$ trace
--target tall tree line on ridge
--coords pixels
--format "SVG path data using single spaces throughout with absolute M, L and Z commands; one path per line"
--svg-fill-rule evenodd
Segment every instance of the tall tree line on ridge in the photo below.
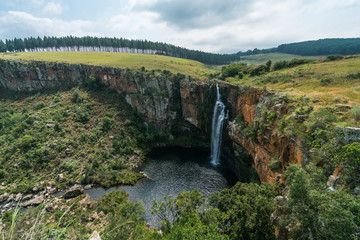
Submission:
M 191 50 L 165 43 L 157 42 L 153 42 L 145 40 L 130 40 L 122 38 L 94 37 L 89 36 L 83 37 L 65 36 L 67 37 L 38 37 L 37 38 L 31 37 L 22 39 L 20 38 L 8 39 L 4 42 L 0 39 L 0 52 L 11 52 L 18 51 L 22 52 L 28 50 L 52 48 L 79 47 L 101 47 L 124 48 L 146 50 L 155 50 L 157 55 L 159 54 L 194 60 L 209 64 L 225 64 L 239 60 L 239 56 L 236 54 L 218 54 L 208 53 L 196 50 Z

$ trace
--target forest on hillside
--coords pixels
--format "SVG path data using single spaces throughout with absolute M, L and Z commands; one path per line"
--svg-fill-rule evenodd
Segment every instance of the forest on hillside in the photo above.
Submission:
M 309 41 L 279 45 L 277 49 L 279 53 L 298 54 L 296 55 L 308 56 L 325 55 L 338 54 L 347 55 L 360 53 L 360 38 L 338 38 L 336 39 L 322 39 L 313 41 Z
M 292 54 L 304 56 L 312 56 L 329 55 L 336 54 L 347 55 L 356 54 L 360 53 L 360 38 L 333 38 L 331 39 L 322 39 L 309 41 L 299 42 L 294 43 L 282 44 L 275 48 L 261 49 L 256 48 L 252 50 L 248 50 L 245 52 L 240 51 L 236 55 L 242 56 L 246 56 L 260 54 L 265 54 L 279 52 L 279 53 Z
M 22 52 L 27 51 L 52 51 L 56 50 L 71 51 L 83 51 L 82 48 L 85 47 L 91 48 L 92 51 L 102 51 L 121 52 L 121 48 L 141 50 L 151 50 L 150 53 L 176 57 L 194 60 L 209 64 L 224 64 L 239 60 L 239 56 L 235 54 L 220 54 L 208 53 L 197 50 L 190 50 L 182 47 L 160 42 L 155 42 L 144 40 L 130 40 L 122 38 L 94 37 L 87 36 L 83 37 L 68 36 L 64 37 L 48 37 L 46 36 L 42 38 L 40 37 L 35 38 L 31 37 L 22 39 L 20 38 L 8 39 L 4 41 L 0 40 L 0 52 L 11 52 L 18 51 Z M 145 54 L 148 51 L 138 51 Z

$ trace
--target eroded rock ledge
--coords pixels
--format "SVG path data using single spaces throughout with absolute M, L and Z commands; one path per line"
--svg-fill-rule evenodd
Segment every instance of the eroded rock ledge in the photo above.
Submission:
M 194 126 L 208 138 L 210 137 L 212 111 L 216 96 L 216 90 L 215 81 L 194 81 L 185 76 L 166 73 L 159 73 L 148 71 L 121 69 L 106 67 L 60 63 L 34 62 L 19 62 L 0 60 L 0 87 L 6 88 L 18 91 L 31 91 L 67 85 L 74 85 L 86 80 L 91 76 L 98 77 L 105 86 L 115 90 L 124 96 L 127 102 L 143 115 L 146 122 L 153 122 L 157 127 L 167 129 L 178 128 L 179 134 L 187 134 L 192 131 L 189 125 Z M 301 163 L 303 156 L 298 141 L 294 139 L 290 139 L 275 131 L 277 120 L 290 110 L 283 98 L 276 93 L 250 87 L 236 86 L 220 81 L 219 86 L 223 101 L 229 111 L 229 120 L 224 131 L 225 139 L 224 143 L 226 152 L 231 154 L 234 167 L 241 168 L 241 161 L 250 161 L 245 164 L 251 165 L 255 168 L 262 182 L 275 182 L 281 180 L 281 173 L 286 165 L 290 163 Z M 244 132 L 244 127 L 257 126 L 262 119 L 264 110 L 276 113 L 272 117 L 271 121 L 255 139 L 250 139 Z M 278 158 L 279 168 L 277 172 L 270 171 L 268 164 L 272 158 Z M 239 123 L 238 116 L 242 116 L 243 122 Z M 242 155 L 250 155 L 252 158 L 243 158 Z

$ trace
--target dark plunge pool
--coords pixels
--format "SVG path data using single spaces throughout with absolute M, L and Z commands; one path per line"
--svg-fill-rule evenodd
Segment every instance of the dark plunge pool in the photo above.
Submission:
M 167 195 L 177 196 L 182 190 L 190 191 L 195 189 L 199 189 L 200 193 L 209 196 L 215 192 L 231 186 L 235 184 L 237 180 L 235 176 L 231 170 L 221 165 L 215 167 L 210 164 L 209 152 L 197 148 L 170 147 L 166 148 L 158 148 L 152 151 L 148 156 L 143 167 L 139 168 L 150 178 L 141 181 L 134 186 L 120 186 L 107 189 L 99 188 L 95 188 L 84 191 L 90 195 L 92 200 L 100 199 L 106 193 L 116 190 L 125 190 L 129 195 L 130 200 L 134 202 L 141 201 L 146 210 L 146 217 L 152 226 L 156 224 L 150 213 L 153 200 L 160 201 Z

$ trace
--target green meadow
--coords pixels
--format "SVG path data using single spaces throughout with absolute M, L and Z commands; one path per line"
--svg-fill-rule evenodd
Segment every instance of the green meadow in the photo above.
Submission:
M 0 54 L 0 59 L 29 61 L 33 60 L 37 61 L 64 62 L 72 64 L 82 64 L 102 66 L 107 66 L 119 68 L 124 68 L 137 69 L 144 67 L 149 70 L 167 70 L 176 73 L 180 73 L 191 76 L 201 78 L 217 71 L 210 67 L 197 61 L 166 56 L 143 54 L 121 53 L 99 52 L 30 52 L 26 53 L 22 52 L 18 52 L 14 53 L 6 53 Z
M 290 54 L 278 53 L 268 53 L 266 54 L 260 54 L 245 56 L 241 56 L 240 58 L 240 62 L 245 63 L 249 65 L 255 65 L 264 63 L 271 59 L 272 62 L 285 61 L 289 61 L 295 58 L 304 58 L 304 56 Z M 321 57 L 319 56 L 310 56 L 305 58 L 311 58 L 313 59 Z

